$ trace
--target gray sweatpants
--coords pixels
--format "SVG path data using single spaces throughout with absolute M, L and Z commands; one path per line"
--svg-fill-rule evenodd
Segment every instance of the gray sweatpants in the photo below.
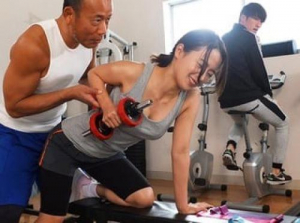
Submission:
M 264 97 L 238 106 L 223 109 L 223 111 L 227 113 L 229 110 L 248 111 L 254 108 L 258 105 L 258 106 L 252 113 L 253 117 L 262 122 L 267 123 L 271 125 L 275 128 L 275 139 L 273 151 L 273 163 L 277 163 L 282 164 L 285 158 L 287 146 L 288 144 L 289 132 L 288 117 L 284 114 L 280 108 L 276 103 L 269 95 L 265 95 Z M 241 116 L 237 115 L 231 115 L 232 119 L 234 120 L 234 124 L 231 128 L 228 138 L 230 140 L 232 140 L 238 143 L 241 138 L 242 138 L 244 134 L 243 129 L 242 120 Z

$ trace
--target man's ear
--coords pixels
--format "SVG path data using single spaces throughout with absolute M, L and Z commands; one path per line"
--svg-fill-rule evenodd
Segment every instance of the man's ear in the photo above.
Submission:
M 176 46 L 175 52 L 175 56 L 174 54 L 175 58 L 177 58 L 184 53 L 184 44 L 180 43 Z
M 246 16 L 242 14 L 240 17 L 240 19 L 239 23 L 243 25 L 244 25 L 247 19 L 247 16 Z
M 72 21 L 75 15 L 75 12 L 73 8 L 69 6 L 68 6 L 64 8 L 63 12 L 63 16 L 64 16 L 67 23 L 68 24 L 70 24 Z

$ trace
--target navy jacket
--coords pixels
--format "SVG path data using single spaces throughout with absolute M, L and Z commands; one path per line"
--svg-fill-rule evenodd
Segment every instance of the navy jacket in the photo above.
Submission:
M 223 36 L 223 40 L 227 49 L 229 61 L 227 81 L 226 80 L 225 88 L 219 99 L 221 108 L 227 108 L 237 106 L 252 101 L 261 97 L 266 94 L 273 95 L 269 84 L 268 77 L 258 45 L 254 34 L 249 32 L 245 27 L 236 23 L 231 31 Z

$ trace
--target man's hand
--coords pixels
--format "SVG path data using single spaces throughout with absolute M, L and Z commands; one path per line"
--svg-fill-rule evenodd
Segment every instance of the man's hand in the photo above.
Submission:
M 97 100 L 96 96 L 100 95 L 100 97 L 103 92 L 98 90 L 94 88 L 89 87 L 85 85 L 80 84 L 75 86 L 70 89 L 72 93 L 71 99 L 75 99 L 98 108 L 100 107 L 100 105 Z M 119 115 L 118 115 L 116 106 L 113 104 L 111 100 L 107 100 L 101 107 L 103 113 L 103 117 L 102 121 L 110 128 L 114 128 L 118 127 L 121 123 L 121 121 Z
M 100 93 L 99 90 L 90 87 L 85 85 L 80 84 L 71 88 L 71 96 L 70 100 L 75 99 L 87 104 L 88 104 L 94 107 L 99 107 L 99 104 L 96 99 L 96 95 Z

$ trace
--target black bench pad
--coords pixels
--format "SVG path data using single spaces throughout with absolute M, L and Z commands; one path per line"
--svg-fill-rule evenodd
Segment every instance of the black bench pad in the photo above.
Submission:
M 175 204 L 171 202 L 155 201 L 153 206 L 149 208 L 140 209 L 129 207 L 125 207 L 112 204 L 104 200 L 97 198 L 88 198 L 71 203 L 69 207 L 69 213 L 80 216 L 76 221 L 69 221 L 67 222 L 90 223 L 94 222 L 101 223 L 105 223 L 108 221 L 115 221 L 125 223 L 168 223 L 172 222 L 181 223 L 193 222 L 212 223 L 228 222 L 228 220 L 223 219 L 219 219 L 199 217 L 195 215 L 186 215 L 178 214 Z M 234 210 L 230 210 L 230 213 L 240 216 L 246 216 L 250 214 L 258 217 L 267 218 L 265 217 L 272 218 L 277 216 L 273 214 L 258 213 Z M 284 222 L 293 222 L 295 217 L 288 216 L 284 216 Z

